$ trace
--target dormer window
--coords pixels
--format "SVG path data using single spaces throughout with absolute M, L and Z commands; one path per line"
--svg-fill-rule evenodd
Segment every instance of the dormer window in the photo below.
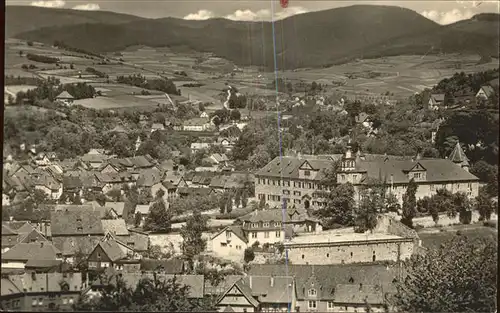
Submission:
M 258 223 L 252 223 L 251 226 L 253 228 L 257 228 L 258 227 Z
M 305 170 L 304 172 L 304 176 L 310 176 L 310 171 L 309 170 Z
M 312 288 L 308 290 L 308 296 L 317 296 L 317 292 L 316 289 Z
M 231 238 L 231 231 L 226 231 L 226 236 L 227 238 Z
M 264 222 L 263 225 L 263 227 L 267 228 L 268 226 L 269 228 L 269 223 L 268 222 Z

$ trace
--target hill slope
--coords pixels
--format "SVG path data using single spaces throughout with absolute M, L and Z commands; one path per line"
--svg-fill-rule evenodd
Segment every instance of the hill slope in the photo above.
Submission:
M 497 40 L 498 36 L 495 21 L 491 19 L 476 21 L 483 26 L 468 21 L 446 26 L 441 26 L 408 9 L 386 6 L 355 5 L 341 8 L 298 15 L 276 22 L 275 27 L 276 54 L 279 69 L 323 66 L 360 57 L 407 54 L 426 54 L 432 46 L 434 51 L 445 50 L 445 52 L 469 52 L 472 43 L 483 48 L 486 53 L 498 50 Z M 108 52 L 121 50 L 129 46 L 141 44 L 154 47 L 167 46 L 186 46 L 198 51 L 211 52 L 241 65 L 263 65 L 269 68 L 274 68 L 274 57 L 272 24 L 268 22 L 238 22 L 222 19 L 214 19 L 202 21 L 188 21 L 172 18 L 154 20 L 143 19 L 124 24 L 114 25 L 99 23 L 46 28 L 18 34 L 17 38 L 52 43 L 56 40 L 61 40 L 72 46 L 92 51 Z
M 5 19 L 6 17 L 6 38 L 12 37 L 19 33 L 35 30 L 46 27 L 73 25 L 87 23 L 102 23 L 113 24 L 128 23 L 133 21 L 142 20 L 143 18 L 131 15 L 102 11 L 85 11 L 66 9 L 58 9 L 29 6 L 6 6 Z

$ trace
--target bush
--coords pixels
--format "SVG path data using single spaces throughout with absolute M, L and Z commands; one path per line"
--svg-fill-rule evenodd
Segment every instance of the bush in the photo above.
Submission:
M 57 58 L 33 54 L 27 54 L 27 59 L 37 62 L 51 64 L 55 64 L 59 62 L 59 59 Z

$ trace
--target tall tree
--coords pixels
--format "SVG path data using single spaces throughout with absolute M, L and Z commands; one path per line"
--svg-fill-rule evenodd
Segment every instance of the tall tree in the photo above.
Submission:
M 207 217 L 202 215 L 200 211 L 196 210 L 186 221 L 186 225 L 182 226 L 181 231 L 181 237 L 183 238 L 183 242 L 181 244 L 181 249 L 185 258 L 189 261 L 192 266 L 194 257 L 200 254 L 205 250 L 206 246 L 206 239 L 203 238 L 203 232 L 207 230 Z
M 377 225 L 377 217 L 380 211 L 383 206 L 383 199 L 379 193 L 377 189 L 371 189 L 366 191 L 365 190 L 363 196 L 356 211 L 355 222 L 355 228 L 357 232 L 364 232 L 368 230 L 372 231 Z
M 400 280 L 397 286 L 397 292 L 392 301 L 398 311 L 411 312 L 492 312 L 496 311 L 497 284 L 497 244 L 495 238 L 485 238 L 472 240 L 465 236 L 457 236 L 443 244 L 440 248 L 427 251 L 424 255 L 414 255 L 407 263 L 405 267 L 405 278 Z
M 479 194 L 475 199 L 474 207 L 478 212 L 480 216 L 480 220 L 482 221 L 486 220 L 490 220 L 491 216 L 491 215 L 494 211 L 495 206 L 493 202 L 487 192 L 486 192 L 484 187 L 483 187 L 479 189 Z
M 150 207 L 150 211 L 148 215 L 145 220 L 144 229 L 148 231 L 169 231 L 171 228 L 171 223 L 172 215 L 169 210 L 166 209 L 165 203 L 161 198 L 153 203 Z
M 412 177 L 407 187 L 406 191 L 403 197 L 402 217 L 401 222 L 407 226 L 413 228 L 413 219 L 416 215 L 417 206 L 416 203 L 416 193 L 418 186 Z
M 323 195 L 326 201 L 326 205 L 318 209 L 315 213 L 318 217 L 322 219 L 324 228 L 336 227 L 334 225 L 351 226 L 353 222 L 353 216 L 355 204 L 354 195 L 354 187 L 349 183 L 345 184 L 340 184 L 335 187 L 329 192 L 324 192 Z

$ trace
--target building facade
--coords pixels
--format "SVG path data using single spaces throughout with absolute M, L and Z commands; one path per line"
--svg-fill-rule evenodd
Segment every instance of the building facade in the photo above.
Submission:
M 417 200 L 426 196 L 432 196 L 438 189 L 446 189 L 452 193 L 463 192 L 471 198 L 478 196 L 479 186 L 479 179 L 469 172 L 469 162 L 461 146 L 458 142 L 448 159 L 422 158 L 418 155 L 412 158 L 382 155 L 365 155 L 359 152 L 354 154 L 349 146 L 344 155 L 293 157 L 276 158 L 255 174 L 255 193 L 260 201 L 265 201 L 270 207 L 281 207 L 283 201 L 288 204 L 302 205 L 305 209 L 321 207 L 324 203 L 320 192 L 326 190 L 322 183 L 329 169 L 333 169 L 337 162 L 338 166 L 335 174 L 337 183 L 350 183 L 354 186 L 356 202 L 361 199 L 362 191 L 368 188 L 375 181 L 385 182 L 387 189 L 387 194 L 394 194 L 400 203 L 411 178 L 418 184 L 416 195 Z

